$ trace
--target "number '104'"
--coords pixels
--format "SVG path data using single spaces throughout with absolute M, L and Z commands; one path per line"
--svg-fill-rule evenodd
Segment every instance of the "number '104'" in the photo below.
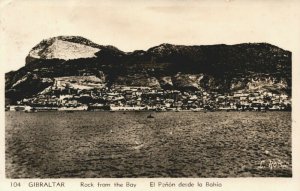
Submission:
M 19 182 L 11 182 L 11 185 L 9 186 L 14 187 L 21 187 L 21 183 Z

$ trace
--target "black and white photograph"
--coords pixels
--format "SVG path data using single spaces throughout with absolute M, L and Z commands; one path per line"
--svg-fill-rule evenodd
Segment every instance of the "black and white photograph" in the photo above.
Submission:
M 3 68 L 3 117 L 4 148 L 3 152 L 5 179 L 53 179 L 152 178 L 216 178 L 279 178 L 292 179 L 295 175 L 293 125 L 294 99 L 294 69 L 297 44 L 289 34 L 296 34 L 288 30 L 296 21 L 287 22 L 294 14 L 293 4 L 286 1 L 269 1 L 265 4 L 260 1 L 221 0 L 217 1 L 123 1 L 26 1 L 2 1 L 1 26 L 1 64 Z M 221 183 L 213 183 L 217 188 Z
M 244 43 L 233 45 L 197 45 L 187 46 L 183 45 L 163 44 L 152 47 L 145 51 L 124 52 L 111 45 L 105 46 L 96 44 L 88 39 L 77 36 L 59 36 L 43 40 L 31 49 L 26 59 L 26 64 L 18 70 L 6 73 L 6 115 L 6 176 L 13 178 L 99 177 L 211 177 L 292 176 L 291 151 L 291 52 L 267 43 Z M 271 170 L 273 165 L 276 170 Z

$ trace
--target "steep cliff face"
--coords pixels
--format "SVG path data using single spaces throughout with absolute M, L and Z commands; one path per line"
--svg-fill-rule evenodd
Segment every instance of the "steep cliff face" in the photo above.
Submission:
M 30 51 L 29 55 L 28 56 L 32 58 L 41 59 L 41 58 L 46 59 L 61 59 L 66 60 L 82 58 L 89 58 L 96 57 L 95 53 L 99 51 L 101 51 L 101 49 L 97 48 L 93 48 L 93 47 L 82 44 L 65 41 L 64 41 L 57 38 L 52 40 L 52 43 L 47 46 L 43 47 L 44 46 L 39 46 Z
M 96 53 L 102 50 L 107 50 L 121 52 L 114 47 L 110 46 L 104 46 L 98 45 L 84 38 L 76 36 L 59 36 L 44 40 L 34 47 L 29 53 L 27 57 L 27 64 L 29 64 L 31 59 L 53 59 L 72 60 L 82 58 L 89 58 L 96 57 Z
M 10 72 L 5 75 L 6 98 L 14 100 L 33 95 L 49 86 L 53 85 L 55 79 L 62 77 L 73 76 L 94 76 L 100 79 L 105 86 L 118 85 L 148 86 L 167 89 L 190 90 L 188 91 L 199 90 L 229 92 L 246 89 L 255 91 L 263 89 L 267 89 L 271 91 L 283 91 L 290 94 L 291 88 L 291 52 L 282 49 L 266 43 L 250 43 L 231 45 L 188 46 L 167 44 L 163 44 L 151 48 L 146 51 L 140 50 L 132 52 L 123 52 L 112 46 L 104 46 L 96 44 L 82 37 L 70 36 L 60 36 L 44 40 L 33 48 L 29 53 L 26 59 L 26 65 L 17 71 Z

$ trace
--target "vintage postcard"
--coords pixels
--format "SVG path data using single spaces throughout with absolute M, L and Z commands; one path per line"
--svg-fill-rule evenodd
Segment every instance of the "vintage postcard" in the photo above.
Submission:
M 299 169 L 299 125 L 296 118 L 299 108 L 299 87 L 300 35 L 300 3 L 296 1 L 243 1 L 237 0 L 201 1 L 185 0 L 139 1 L 135 0 L 91 1 L 70 0 L 60 1 L 25 0 L 1 0 L 0 5 L 0 30 L 1 87 L 2 95 L 0 189 L 9 191 L 34 190 L 64 191 L 69 190 L 192 190 L 284 190 L 294 191 L 300 189 Z

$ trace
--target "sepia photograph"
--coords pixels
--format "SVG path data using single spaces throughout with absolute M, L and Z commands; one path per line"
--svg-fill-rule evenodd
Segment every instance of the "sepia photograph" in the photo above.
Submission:
M 294 140 L 295 84 L 295 56 L 299 51 L 297 43 L 300 35 L 295 38 L 292 29 L 297 21 L 285 22 L 294 16 L 293 3 L 273 1 L 264 4 L 260 1 L 244 2 L 235 0 L 205 1 L 85 1 L 68 0 L 63 1 L 1 1 L 1 46 L 3 78 L 3 171 L 5 180 L 56 179 L 71 179 L 134 178 L 157 178 L 161 187 L 173 187 L 171 183 L 163 183 L 165 178 L 208 178 L 218 180 L 248 178 L 281 178 L 291 181 L 295 176 Z M 206 187 L 222 187 L 222 183 L 214 181 L 211 186 L 206 181 Z
M 165 43 L 148 49 L 125 52 L 112 45 L 102 46 L 80 36 L 59 36 L 43 40 L 29 51 L 24 66 L 18 70 L 5 73 L 6 161 L 6 175 L 11 178 L 114 177 L 282 177 L 292 177 L 291 152 L 291 52 L 268 43 L 244 43 L 233 45 L 218 44 L 214 45 L 194 45 L 190 46 L 169 44 Z

